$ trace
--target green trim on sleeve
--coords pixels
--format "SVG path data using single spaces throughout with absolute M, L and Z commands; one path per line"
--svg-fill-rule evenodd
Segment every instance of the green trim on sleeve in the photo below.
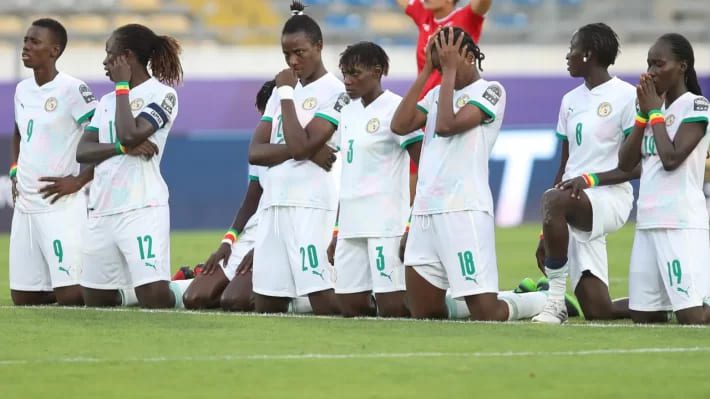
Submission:
M 99 132 L 99 128 L 92 126 L 88 126 L 83 130 L 86 132 L 97 133 Z
M 268 116 L 262 116 L 260 120 L 265 122 L 269 122 L 269 123 L 273 122 L 273 118 Z
M 77 121 L 78 124 L 82 124 L 92 118 L 95 112 L 95 109 L 93 109 L 91 110 L 79 118 Z
M 682 120 L 681 123 L 692 123 L 703 122 L 708 123 L 708 117 L 704 116 L 696 116 L 694 117 L 689 117 Z
M 329 122 L 335 126 L 336 128 L 339 126 L 339 122 L 335 119 L 329 116 L 322 113 L 316 113 L 314 116 L 314 118 L 320 118 L 325 120 Z
M 567 141 L 568 140 L 567 136 L 562 134 L 562 133 L 556 131 L 555 134 L 558 139 L 563 141 Z
M 628 128 L 624 130 L 623 129 L 623 134 L 626 138 L 627 137 L 631 134 L 633 130 L 633 126 Z
M 423 135 L 419 135 L 408 139 L 400 144 L 400 148 L 405 149 L 410 145 L 421 141 L 425 138 L 424 137 Z
M 253 181 L 257 182 L 259 181 L 259 177 L 254 175 L 249 175 L 248 177 L 250 182 Z
M 485 114 L 489 117 L 489 120 L 484 121 L 484 123 L 491 123 L 495 121 L 495 114 L 489 109 L 482 104 L 474 100 L 470 100 L 467 104 L 475 106 L 478 108 Z
M 422 106 L 418 104 L 416 105 L 416 109 L 420 111 L 426 115 L 428 115 L 428 110 Z

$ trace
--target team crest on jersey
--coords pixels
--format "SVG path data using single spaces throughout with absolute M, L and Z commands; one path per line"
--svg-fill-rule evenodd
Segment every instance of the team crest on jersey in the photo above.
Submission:
M 142 109 L 144 105 L 144 100 L 140 98 L 132 100 L 130 104 L 130 106 L 131 110 L 135 112 L 136 111 L 138 111 Z
M 458 108 L 462 108 L 463 107 L 467 104 L 470 99 L 470 97 L 466 94 L 461 95 L 456 101 L 456 105 Z
M 710 108 L 710 104 L 707 99 L 703 97 L 699 97 L 694 100 L 694 110 L 697 111 L 706 111 Z
M 314 109 L 317 105 L 317 99 L 314 97 L 310 97 L 303 101 L 302 108 L 305 110 L 310 110 Z
M 670 126 L 674 124 L 675 120 L 675 116 L 672 114 L 669 115 L 665 117 L 666 126 Z
M 366 129 L 368 133 L 374 133 L 378 131 L 380 127 L 380 122 L 378 118 L 373 118 L 368 121 L 368 122 L 366 126 Z
M 499 86 L 495 85 L 490 85 L 486 90 L 483 95 L 483 98 L 487 100 L 490 103 L 495 106 L 498 102 L 499 101 L 502 94 L 501 88 Z
M 345 93 L 341 93 L 343 94 L 340 94 L 333 108 L 337 112 L 341 112 L 342 108 L 346 105 L 349 104 L 350 100 L 349 96 Z
M 608 102 L 603 102 L 598 106 L 597 113 L 599 117 L 605 117 L 609 116 L 612 112 L 612 107 L 610 103 Z
M 168 93 L 165 97 L 161 105 L 162 109 L 169 114 L 172 114 L 174 107 L 176 103 L 176 96 L 172 93 Z
M 88 104 L 94 101 L 96 101 L 96 99 L 94 95 L 90 89 L 86 84 L 82 84 L 79 86 L 79 90 L 80 94 L 86 103 Z
M 58 105 L 58 101 L 55 97 L 51 97 L 47 99 L 45 103 L 44 108 L 46 112 L 51 112 L 55 110 Z

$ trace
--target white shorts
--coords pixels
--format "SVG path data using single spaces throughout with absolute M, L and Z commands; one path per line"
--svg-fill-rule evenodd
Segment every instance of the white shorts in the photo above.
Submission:
M 24 213 L 18 209 L 14 210 L 11 228 L 9 252 L 9 267 L 10 289 L 21 291 L 50 291 L 54 288 L 64 287 L 78 284 L 83 269 L 82 252 L 83 238 L 85 234 L 87 215 L 86 199 L 83 194 L 77 194 L 74 199 L 67 201 L 62 209 L 43 213 Z
M 88 234 L 84 251 L 84 260 L 85 266 L 80 285 L 90 288 L 107 290 L 112 289 L 122 289 L 141 286 L 153 282 L 170 280 L 170 214 L 168 206 L 142 208 L 113 215 L 89 217 Z
M 378 293 L 386 293 L 405 290 L 405 282 L 404 267 L 399 257 L 399 247 L 401 236 L 397 237 L 371 238 L 338 238 L 335 254 L 335 269 L 337 273 L 337 278 L 335 282 L 335 292 L 339 294 L 347 294 L 371 291 Z
M 636 231 L 631 257 L 629 276 L 629 309 L 646 312 L 675 310 L 676 311 L 703 305 L 704 298 L 708 296 L 710 284 L 710 240 L 707 229 L 650 229 Z
M 458 298 L 485 293 L 498 293 L 498 275 L 495 248 L 494 217 L 486 212 L 474 211 L 453 212 L 421 216 L 417 215 L 413 216 L 405 253 L 405 265 L 413 267 L 415 271 L 431 284 L 443 290 L 450 288 L 453 297 Z
M 247 253 L 254 248 L 258 225 L 256 226 L 251 226 L 241 234 L 236 242 L 231 245 L 231 254 L 227 262 L 226 266 L 223 266 L 223 271 L 226 277 L 231 281 L 236 276 L 236 271 L 242 260 Z
M 633 205 L 633 192 L 629 183 L 610 186 L 602 186 L 584 190 L 592 207 L 592 229 L 589 233 L 569 226 L 568 264 L 573 291 L 579 282 L 583 273 L 587 271 L 598 278 L 608 286 L 608 262 L 605 236 L 618 230 L 628 221 Z
M 334 288 L 334 277 L 333 268 L 328 262 L 326 252 L 329 244 L 336 215 L 335 211 L 311 208 L 272 206 L 262 211 L 258 226 L 258 232 L 254 254 L 253 275 L 253 291 L 258 294 L 276 297 L 296 297 Z

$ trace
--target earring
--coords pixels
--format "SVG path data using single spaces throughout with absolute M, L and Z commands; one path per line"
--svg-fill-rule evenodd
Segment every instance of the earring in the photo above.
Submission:
M 583 56 L 583 62 L 587 63 L 585 62 L 587 62 L 587 57 L 585 56 Z

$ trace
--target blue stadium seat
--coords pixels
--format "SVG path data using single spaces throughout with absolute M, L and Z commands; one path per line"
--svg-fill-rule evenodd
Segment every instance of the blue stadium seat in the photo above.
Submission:
M 583 0 L 558 0 L 558 3 L 562 6 L 578 6 L 582 4 L 583 2 Z
M 498 14 L 491 17 L 492 21 L 497 25 L 508 28 L 525 28 L 528 24 L 528 18 L 526 14 L 520 13 L 513 13 L 511 14 Z
M 363 25 L 363 21 L 361 16 L 357 14 L 332 14 L 325 17 L 325 23 L 330 26 L 337 29 L 360 29 Z
M 529 7 L 539 6 L 542 2 L 541 0 L 513 0 L 514 5 Z
M 344 4 L 355 7 L 371 7 L 375 4 L 375 0 L 344 0 Z
M 307 6 L 326 6 L 333 5 L 331 4 L 335 2 L 331 0 L 305 0 L 304 3 Z

